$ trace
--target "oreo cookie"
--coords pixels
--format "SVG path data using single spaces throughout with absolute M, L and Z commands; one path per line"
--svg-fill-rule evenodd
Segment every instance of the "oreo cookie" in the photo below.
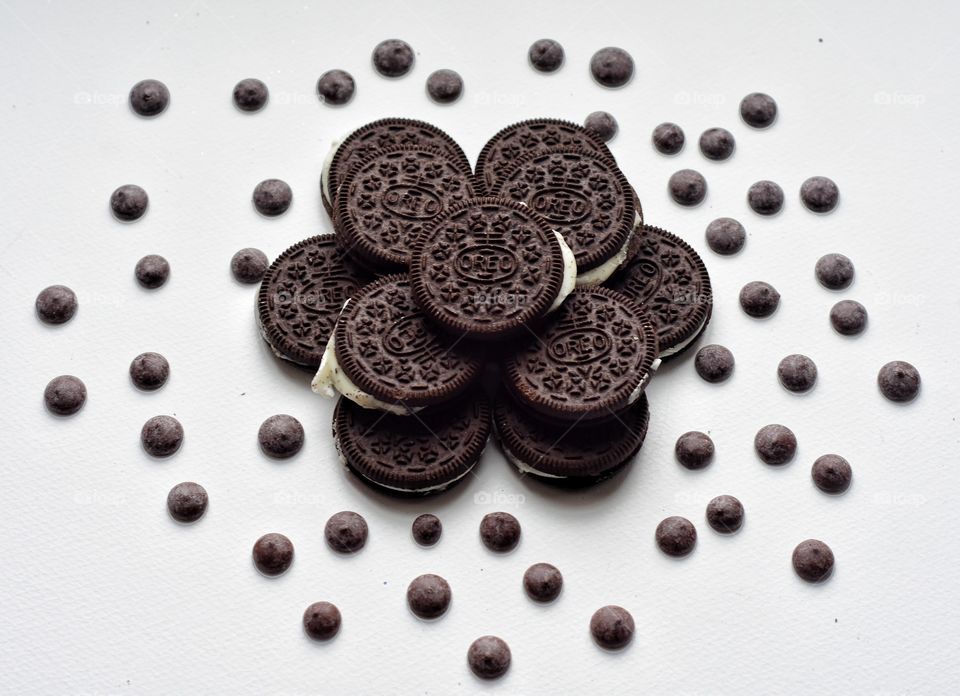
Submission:
M 627 260 L 638 216 L 632 188 L 612 160 L 587 149 L 576 147 L 560 147 L 526 155 L 504 170 L 493 189 L 493 194 L 524 204 L 545 218 L 552 228 L 561 234 L 574 254 L 578 272 L 577 285 L 595 285 L 603 282 Z
M 649 379 L 658 355 L 658 340 L 653 326 L 641 308 L 626 296 L 607 288 L 577 288 L 558 310 L 550 315 L 543 326 L 504 362 L 504 383 L 520 404 L 551 420 L 567 422 L 597 422 L 616 416 L 638 400 Z
M 324 162 L 321 178 L 321 191 L 323 204 L 329 215 L 333 215 L 337 191 L 343 179 L 355 165 L 378 151 L 392 146 L 405 145 L 437 147 L 449 157 L 463 174 L 471 174 L 472 170 L 468 159 L 454 139 L 442 130 L 423 121 L 401 118 L 386 118 L 364 125 L 341 140 L 334 141 Z
M 360 290 L 345 304 L 312 384 L 313 391 L 332 397 L 336 391 L 366 408 L 383 410 L 406 416 L 425 407 L 451 400 L 467 389 L 480 375 L 483 363 L 460 342 L 445 338 L 427 318 L 415 302 L 408 275 L 391 275 L 380 279 Z
M 414 418 L 388 414 L 364 408 L 343 397 L 338 400 L 333 417 L 333 436 L 341 462 L 367 484 L 384 492 L 406 496 L 441 493 L 465 478 L 478 461 L 485 447 L 490 431 L 490 408 L 483 394 L 471 392 L 442 408 L 426 410 Z
M 353 258 L 367 268 L 386 273 L 406 270 L 410 263 L 411 247 L 414 240 L 451 206 L 473 197 L 472 175 L 463 172 L 461 167 L 438 149 L 419 146 L 395 146 L 378 151 L 353 167 L 343 180 L 337 195 L 335 216 L 338 244 Z
M 649 413 L 647 398 L 643 395 L 617 418 L 594 424 L 588 423 L 575 426 L 550 422 L 524 409 L 509 394 L 501 393 L 497 398 L 493 415 L 495 431 L 505 456 L 522 474 L 529 474 L 544 482 L 573 487 L 593 484 L 614 476 L 628 464 L 642 447 L 648 429 Z
M 314 368 L 319 366 L 325 348 L 344 302 L 372 278 L 336 248 L 334 235 L 326 234 L 313 237 L 299 242 L 286 250 L 274 261 L 265 274 L 258 293 L 256 307 L 257 319 L 261 335 L 270 346 L 277 357 Z
M 411 276 L 414 298 L 427 316 L 444 328 L 472 339 L 501 339 L 516 333 L 558 307 L 573 289 L 577 274 L 573 254 L 545 220 L 520 203 L 493 198 L 480 198 L 467 201 L 450 209 L 417 238 L 412 251 Z
M 713 300 L 710 279 L 703 261 L 693 248 L 677 236 L 660 228 L 644 225 L 635 254 L 627 265 L 610 280 L 608 286 L 623 293 L 649 311 L 649 317 L 655 328 L 659 341 L 660 357 L 664 359 L 675 356 L 694 343 L 706 328 L 712 313 Z

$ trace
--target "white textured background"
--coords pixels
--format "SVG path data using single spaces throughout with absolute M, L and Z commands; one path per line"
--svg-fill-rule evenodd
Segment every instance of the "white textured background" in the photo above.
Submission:
M 525 3 L 221 2 L 81 3 L 0 1 L 0 151 L 4 215 L 0 224 L 2 484 L 0 488 L 0 691 L 12 694 L 332 693 L 782 693 L 957 693 L 958 577 L 958 262 L 957 4 L 944 3 Z M 689 359 L 663 370 L 651 386 L 652 422 L 646 445 L 628 475 L 583 495 L 554 492 L 515 476 L 492 446 L 469 482 L 438 500 L 398 504 L 369 493 L 337 467 L 329 433 L 332 405 L 309 392 L 306 374 L 278 364 L 258 337 L 252 315 L 254 289 L 232 281 L 228 259 L 241 246 L 259 246 L 272 258 L 301 238 L 329 230 L 316 186 L 329 139 L 375 118 L 394 115 L 427 119 L 451 132 L 472 159 L 493 132 L 517 119 L 547 115 L 579 121 L 595 108 L 613 111 L 622 130 L 610 146 L 642 198 L 648 221 L 680 233 L 704 255 L 713 279 L 717 304 L 706 340 L 728 345 L 738 358 L 734 378 L 719 387 L 696 378 Z M 307 444 L 297 458 L 278 464 L 259 454 L 255 435 L 261 420 L 278 411 L 296 415 L 307 428 Z M 439 572 L 452 583 L 455 603 L 441 622 L 421 624 L 405 609 L 405 586 L 421 572 Z M 586 629 L 592 611 L 607 602 L 625 605 L 637 619 L 637 639 L 620 655 L 595 649 Z M 483 685 L 464 665 L 468 643 L 485 632 L 501 635 L 512 645 L 514 664 L 505 680 Z M 336 557 L 322 542 L 324 519 L 341 508 L 361 511 L 372 526 L 369 544 L 356 558 Z M 166 462 L 147 459 L 137 441 L 142 422 L 160 412 L 175 414 L 187 430 L 184 449 Z M 823 586 L 806 586 L 790 570 L 791 549 L 808 536 L 827 540 L 838 557 L 835 576 Z M 516 513 L 525 529 L 521 546 L 506 558 L 487 553 L 476 536 L 480 516 L 499 507 Z M 592 84 L 586 67 L 593 51 L 608 44 L 626 47 L 638 63 L 634 81 L 621 91 Z M 795 463 L 780 469 L 763 466 L 752 451 L 753 433 L 769 421 L 789 424 L 801 441 Z M 298 557 L 285 577 L 265 580 L 250 566 L 250 546 L 267 530 L 290 535 Z M 907 407 L 885 401 L 874 384 L 880 365 L 905 358 L 922 371 L 923 394 Z M 192 528 L 173 524 L 164 509 L 168 488 L 184 479 L 200 481 L 212 496 L 207 516 Z M 44 384 L 62 372 L 79 375 L 90 390 L 86 407 L 72 419 L 53 418 L 42 406 Z M 671 513 L 690 517 L 701 530 L 695 554 L 677 562 L 656 551 L 652 530 Z M 527 602 L 520 585 L 522 571 L 536 560 L 554 562 L 566 576 L 564 595 L 549 608 Z M 375 76 L 368 55 L 379 39 L 407 39 L 419 53 L 413 73 L 394 82 Z M 827 498 L 810 483 L 810 463 L 825 452 L 839 452 L 854 465 L 854 485 L 845 497 Z M 820 383 L 807 397 L 790 396 L 775 381 L 776 362 L 792 351 L 809 354 L 820 367 Z M 335 602 L 344 614 L 343 631 L 332 644 L 314 645 L 300 632 L 301 611 L 319 598 Z M 73 287 L 81 303 L 73 322 L 45 327 L 33 315 L 34 296 L 53 282 Z M 162 79 L 173 93 L 169 111 L 151 122 L 133 117 L 125 100 L 130 86 L 146 76 Z M 706 501 L 721 492 L 739 496 L 748 511 L 744 530 L 730 539 L 714 534 L 702 519 Z M 162 392 L 140 394 L 128 383 L 127 364 L 145 349 L 167 355 L 173 375 Z M 689 429 L 709 430 L 718 448 L 712 467 L 689 473 L 672 460 L 674 439 Z M 723 259 L 706 249 L 702 230 L 721 214 L 741 219 L 750 234 L 743 254 Z M 261 219 L 249 203 L 254 184 L 269 176 L 287 180 L 296 194 L 293 208 L 280 219 Z M 780 311 L 767 322 L 748 319 L 737 306 L 738 288 L 753 279 L 770 280 L 783 295 Z M 143 185 L 152 200 L 147 217 L 131 226 L 114 222 L 106 204 L 113 188 L 128 181 Z M 813 173 L 836 179 L 843 200 L 835 214 L 816 218 L 799 204 L 798 186 Z M 357 97 L 344 109 L 327 108 L 315 99 L 315 79 L 332 66 L 350 70 L 358 81 Z M 830 294 L 812 276 L 815 259 L 836 250 L 853 258 L 858 275 L 849 292 Z M 675 169 L 701 169 L 710 186 L 705 204 L 689 211 L 669 202 L 665 181 Z M 858 339 L 837 336 L 828 325 L 828 308 L 841 297 L 857 298 L 870 310 L 870 329 Z M 769 131 L 751 131 L 738 120 L 738 99 L 754 90 L 771 92 L 781 110 Z M 744 200 L 749 184 L 764 177 L 780 182 L 788 196 L 784 212 L 771 220 L 752 214 Z M 459 70 L 467 86 L 459 104 L 437 107 L 423 94 L 426 75 L 441 66 Z M 529 43 L 546 35 L 562 41 L 568 61 L 554 76 L 535 73 L 525 62 Z M 251 75 L 268 82 L 272 101 L 259 115 L 240 114 L 229 100 L 233 84 Z M 737 153 L 726 163 L 707 162 L 695 147 L 700 131 L 724 125 L 737 136 Z M 136 260 L 157 252 L 172 262 L 172 280 L 160 291 L 142 291 L 132 277 Z M 689 144 L 675 159 L 654 153 L 648 134 L 663 119 L 681 123 Z M 423 551 L 410 540 L 409 522 L 424 510 L 439 513 L 446 528 L 440 546 Z

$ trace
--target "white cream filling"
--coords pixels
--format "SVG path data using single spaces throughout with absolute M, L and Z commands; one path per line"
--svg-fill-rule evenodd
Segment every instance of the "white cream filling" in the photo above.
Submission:
M 658 358 L 653 361 L 650 369 L 632 393 L 628 399 L 628 404 L 632 404 L 637 401 L 650 381 L 653 375 L 659 368 L 662 360 Z
M 527 473 L 541 477 L 555 479 L 564 479 L 569 477 L 555 475 L 546 473 L 524 462 L 511 451 L 501 439 L 502 448 L 506 458 L 519 470 L 523 473 Z
M 577 276 L 576 287 L 589 287 L 597 285 L 605 281 L 621 266 L 627 261 L 630 245 L 635 234 L 637 227 L 641 225 L 641 220 L 639 214 L 635 218 L 635 223 L 628 236 L 624 244 L 617 252 L 614 256 L 596 268 L 584 271 Z
M 552 312 L 560 307 L 566 298 L 576 287 L 578 278 L 575 257 L 572 251 L 563 238 L 558 232 L 553 231 L 561 248 L 563 263 L 563 278 L 559 294 L 547 311 L 548 313 Z
M 332 161 L 344 138 L 339 138 L 333 140 L 323 163 L 321 178 L 321 193 L 322 197 L 332 209 L 334 202 L 330 200 L 328 192 L 329 188 L 330 169 Z

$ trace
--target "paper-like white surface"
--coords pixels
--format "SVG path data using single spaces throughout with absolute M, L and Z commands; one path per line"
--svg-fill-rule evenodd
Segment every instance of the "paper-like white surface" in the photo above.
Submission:
M 958 278 L 957 6 L 953 4 L 568 2 L 389 3 L 301 2 L 1 3 L 3 217 L 0 230 L 3 461 L 0 491 L 0 691 L 11 694 L 358 693 L 944 694 L 957 692 L 958 577 Z M 276 360 L 259 337 L 252 313 L 254 289 L 231 280 L 229 257 L 243 246 L 259 246 L 272 258 L 299 239 L 330 230 L 317 185 L 329 140 L 375 118 L 393 115 L 429 119 L 455 136 L 473 160 L 488 137 L 509 122 L 540 115 L 580 120 L 596 108 L 612 111 L 622 130 L 610 146 L 641 197 L 647 221 L 677 232 L 702 252 L 712 275 L 717 304 L 705 341 L 728 345 L 738 362 L 730 382 L 711 386 L 694 375 L 691 358 L 662 368 L 649 388 L 652 418 L 646 446 L 628 474 L 587 493 L 559 493 L 514 475 L 496 447 L 488 447 L 474 478 L 438 500 L 403 503 L 372 494 L 338 467 L 329 428 L 333 404 L 309 392 L 310 373 Z M 424 571 L 442 574 L 454 588 L 453 608 L 441 621 L 422 624 L 404 607 L 407 582 Z M 637 620 L 636 640 L 622 655 L 600 652 L 586 631 L 591 612 L 608 602 L 626 606 Z M 306 446 L 294 460 L 271 462 L 257 451 L 256 428 L 273 413 L 293 413 L 307 428 Z M 356 558 L 337 557 L 322 542 L 324 520 L 342 508 L 360 511 L 372 527 L 369 544 Z M 513 666 L 504 680 L 484 685 L 465 666 L 466 647 L 486 632 L 501 635 L 513 649 Z M 792 548 L 808 536 L 824 539 L 837 554 L 836 575 L 823 587 L 802 584 L 789 567 Z M 637 61 L 636 77 L 625 90 L 602 90 L 587 75 L 590 55 L 605 45 L 623 45 Z M 878 368 L 891 359 L 907 359 L 922 371 L 923 394 L 907 407 L 884 401 L 874 385 Z M 175 413 L 187 431 L 184 448 L 170 460 L 149 460 L 137 436 L 147 417 Z M 779 470 L 762 465 L 751 449 L 755 430 L 769 422 L 787 423 L 800 438 L 797 459 Z M 290 535 L 298 555 L 288 574 L 264 579 L 250 565 L 251 544 L 269 530 Z M 512 555 L 495 557 L 478 542 L 479 518 L 499 508 L 514 512 L 523 524 L 523 541 Z M 90 391 L 85 409 L 67 420 L 48 416 L 41 399 L 46 381 L 64 372 L 80 376 Z M 164 511 L 167 490 L 184 479 L 201 482 L 212 497 L 207 517 L 194 526 L 177 526 Z M 692 557 L 673 561 L 654 548 L 658 520 L 675 513 L 695 521 L 701 536 Z M 45 327 L 32 313 L 36 293 L 53 283 L 67 284 L 79 294 L 80 312 L 67 326 Z M 406 38 L 418 53 L 414 72 L 396 81 L 375 76 L 368 56 L 378 40 Z M 828 498 L 810 484 L 810 464 L 827 451 L 849 458 L 856 473 L 847 496 Z M 521 592 L 522 571 L 538 560 L 557 564 L 567 583 L 556 604 L 536 607 Z M 776 362 L 793 351 L 810 355 L 820 368 L 819 384 L 807 397 L 788 394 L 775 381 Z M 326 646 L 310 643 L 299 627 L 304 607 L 323 598 L 340 606 L 343 632 Z M 173 95 L 169 111 L 149 122 L 131 115 L 125 97 L 136 80 L 163 79 Z M 128 381 L 128 362 L 147 349 L 167 356 L 173 374 L 162 392 L 139 394 Z M 741 255 L 722 259 L 705 248 L 703 228 L 719 215 L 741 219 L 750 237 Z M 749 319 L 736 305 L 739 287 L 755 278 L 772 282 L 783 295 L 780 311 L 766 322 Z M 688 473 L 672 459 L 675 438 L 691 428 L 710 432 L 717 456 L 708 470 Z M 706 501 L 727 492 L 746 505 L 746 527 L 731 539 L 714 534 L 703 520 Z M 268 177 L 284 178 L 295 191 L 292 210 L 276 220 L 257 216 L 249 200 L 255 184 Z M 671 203 L 665 189 L 670 173 L 685 166 L 702 170 L 710 185 L 705 204 L 689 211 Z M 815 173 L 832 177 L 842 190 L 839 210 L 821 218 L 801 208 L 798 186 Z M 150 212 L 136 224 L 120 225 L 107 212 L 110 192 L 123 183 L 138 183 L 150 193 Z M 852 257 L 858 277 L 847 292 L 828 293 L 812 277 L 816 258 L 834 250 Z M 334 66 L 354 73 L 358 95 L 344 108 L 327 108 L 315 98 L 315 79 Z M 781 116 L 769 131 L 752 131 L 738 120 L 738 100 L 756 89 L 775 96 Z M 829 328 L 828 309 L 845 296 L 865 303 L 871 323 L 861 338 L 842 338 Z M 779 217 L 761 219 L 744 202 L 748 185 L 766 177 L 782 184 L 788 200 Z M 425 97 L 425 77 L 439 67 L 459 70 L 467 88 L 457 105 L 437 106 Z M 568 53 L 564 69 L 546 77 L 527 67 L 526 48 L 544 35 L 560 40 Z M 250 75 L 268 83 L 271 103 L 260 114 L 241 114 L 230 103 L 233 84 Z M 133 265 L 147 253 L 162 253 L 172 264 L 172 279 L 158 292 L 137 287 Z M 700 131 L 728 127 L 738 140 L 732 160 L 711 163 L 695 147 Z M 649 132 L 664 119 L 682 124 L 689 143 L 674 159 L 653 152 Z M 421 550 L 410 539 L 409 522 L 425 510 L 441 516 L 445 533 L 437 548 Z

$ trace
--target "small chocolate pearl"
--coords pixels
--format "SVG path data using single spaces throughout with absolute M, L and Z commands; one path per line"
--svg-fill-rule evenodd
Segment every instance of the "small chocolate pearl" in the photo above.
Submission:
M 678 516 L 671 516 L 661 521 L 657 527 L 655 535 L 656 542 L 661 551 L 668 555 L 676 557 L 682 557 L 691 553 L 696 543 L 697 537 L 695 526 L 688 519 Z
M 482 679 L 495 679 L 500 677 L 508 671 L 511 661 L 511 652 L 506 642 L 495 636 L 489 635 L 478 638 L 470 645 L 467 655 L 468 665 L 475 676 Z
M 680 464 L 689 469 L 694 470 L 701 469 L 709 465 L 713 458 L 715 450 L 713 441 L 707 434 L 697 431 L 690 431 L 680 436 L 677 440 L 675 446 L 675 455 Z
M 746 124 L 754 128 L 761 129 L 769 127 L 775 121 L 777 114 L 777 105 L 773 98 L 766 94 L 757 92 L 749 94 L 743 98 L 740 104 L 740 116 Z
M 680 152 L 683 148 L 685 140 L 685 136 L 683 131 L 679 125 L 669 122 L 665 122 L 657 125 L 652 134 L 652 141 L 654 146 L 660 154 L 670 155 L 674 155 Z
M 716 253 L 723 255 L 733 255 L 742 250 L 746 240 L 746 231 L 742 224 L 734 218 L 722 217 L 712 221 L 706 228 L 705 235 L 708 246 Z
M 815 268 L 815 274 L 819 283 L 824 287 L 831 290 L 842 290 L 850 286 L 854 278 L 854 267 L 851 260 L 843 254 L 832 253 L 822 256 L 817 262 Z
M 128 184 L 118 187 L 110 196 L 110 206 L 112 213 L 117 220 L 124 222 L 131 222 L 139 219 L 145 214 L 149 202 L 149 198 L 145 190 L 138 185 Z
M 258 432 L 258 440 L 261 450 L 268 456 L 278 459 L 290 458 L 299 452 L 304 443 L 305 435 L 304 428 L 296 418 L 286 414 L 277 414 L 266 419 L 261 425 Z
M 255 209 L 261 214 L 268 217 L 278 216 L 286 212 L 292 202 L 292 190 L 286 182 L 278 179 L 268 179 L 261 182 L 255 187 L 252 198 Z
M 158 115 L 166 109 L 170 100 L 170 92 L 164 83 L 154 79 L 146 79 L 135 84 L 129 94 L 129 103 L 134 112 L 141 116 L 148 117 L 153 117 Z
M 778 424 L 771 424 L 763 427 L 756 434 L 754 442 L 755 450 L 762 461 L 769 465 L 779 466 L 789 463 L 794 458 L 797 447 L 797 439 L 793 432 L 785 426 Z
M 139 284 L 146 289 L 156 289 L 164 285 L 168 280 L 170 273 L 170 266 L 168 262 L 163 256 L 152 254 L 143 257 L 137 263 L 135 267 L 135 276 Z
M 706 510 L 706 519 L 711 528 L 722 534 L 732 534 L 739 530 L 743 524 L 744 510 L 742 503 L 735 496 L 721 495 L 712 499 L 708 504 Z
M 348 511 L 341 511 L 331 516 L 326 523 L 324 532 L 326 541 L 330 548 L 336 552 L 344 554 L 356 553 L 362 549 L 366 543 L 369 531 L 365 519 L 356 512 Z
M 464 85 L 462 77 L 455 71 L 448 69 L 440 69 L 431 73 L 427 79 L 426 86 L 427 93 L 433 101 L 442 104 L 448 104 L 457 101 L 463 93 Z
M 313 640 L 324 641 L 334 638 L 339 632 L 342 621 L 340 612 L 334 604 L 324 601 L 312 603 L 304 612 L 302 621 L 305 634 Z
M 867 322 L 867 309 L 861 304 L 853 300 L 843 300 L 836 303 L 830 311 L 830 321 L 833 327 L 838 333 L 848 336 L 858 335 L 865 330 Z
M 699 376 L 710 383 L 719 383 L 728 379 L 732 373 L 735 365 L 734 357 L 731 351 L 725 347 L 717 344 L 710 344 L 699 349 L 695 356 L 694 367 Z
M 241 283 L 252 284 L 261 282 L 264 275 L 269 266 L 269 261 L 266 255 L 261 250 L 254 248 L 244 248 L 235 253 L 231 259 L 231 271 L 235 279 Z
M 334 69 L 323 73 L 317 82 L 317 90 L 320 100 L 329 105 L 338 106 L 343 105 L 350 101 L 354 95 L 356 88 L 354 79 L 348 72 L 338 69 Z
M 412 613 L 422 619 L 435 619 L 441 617 L 448 610 L 452 596 L 450 585 L 444 578 L 434 574 L 425 574 L 417 577 L 408 585 L 407 594 L 407 603 Z
M 167 508 L 170 515 L 176 520 L 183 523 L 191 523 L 200 519 L 205 513 L 208 503 L 208 495 L 203 486 L 193 482 L 184 482 L 174 486 L 169 492 L 167 498 Z
M 176 418 L 166 415 L 160 415 L 153 417 L 146 421 L 141 430 L 141 442 L 144 449 L 147 453 L 155 457 L 167 457 L 172 455 L 180 449 L 184 438 L 184 431 L 182 426 Z
M 735 147 L 735 140 L 733 135 L 727 130 L 723 128 L 715 127 L 706 130 L 702 133 L 699 142 L 699 146 L 702 153 L 706 158 L 716 161 L 722 161 L 727 159 L 733 154 Z
M 613 115 L 605 111 L 596 111 L 589 114 L 584 121 L 584 127 L 597 135 L 603 142 L 608 142 L 614 138 L 618 131 L 618 124 Z
M 135 357 L 129 367 L 130 378 L 136 388 L 145 391 L 154 391 L 163 387 L 169 377 L 170 369 L 169 364 L 165 357 L 155 352 L 145 352 Z
M 675 172 L 670 178 L 668 184 L 668 190 L 675 203 L 684 206 L 696 206 L 704 200 L 707 189 L 707 183 L 701 173 L 691 169 L 685 169 Z
M 835 182 L 824 176 L 814 176 L 805 180 L 801 186 L 800 195 L 803 205 L 812 212 L 821 214 L 830 212 L 837 206 L 839 198 L 839 190 Z
M 233 100 L 236 107 L 240 110 L 246 112 L 254 112 L 258 111 L 264 107 L 268 101 L 269 93 L 266 84 L 257 78 L 248 78 L 240 81 L 236 84 L 233 90 Z
M 290 539 L 280 533 L 268 533 L 259 538 L 254 544 L 252 554 L 255 566 L 259 572 L 266 576 L 271 577 L 279 576 L 288 570 L 294 559 L 294 548 Z
M 564 49 L 560 43 L 552 39 L 541 39 L 534 42 L 530 47 L 528 54 L 529 61 L 533 68 L 541 72 L 550 73 L 559 69 L 562 65 L 564 61 Z
M 377 72 L 384 76 L 393 78 L 403 76 L 412 69 L 415 61 L 414 51 L 408 43 L 399 39 L 389 39 L 381 42 L 375 47 L 372 56 L 372 62 Z
M 635 622 L 630 612 L 618 605 L 607 605 L 599 609 L 592 615 L 590 623 L 590 631 L 595 642 L 601 647 L 608 650 L 618 650 L 624 648 L 632 641 L 635 630 Z
M 590 63 L 591 74 L 600 85 L 611 88 L 621 87 L 629 82 L 634 72 L 634 61 L 628 52 L 621 48 L 615 47 L 606 47 L 597 51 L 593 56 Z
M 831 454 L 825 454 L 818 458 L 814 463 L 811 470 L 812 479 L 817 488 L 826 493 L 837 494 L 845 492 L 850 486 L 852 479 L 852 469 L 848 461 L 839 455 Z
M 743 311 L 751 317 L 762 318 L 770 316 L 777 310 L 780 300 L 780 293 L 771 285 L 762 281 L 753 281 L 746 284 L 741 290 L 739 297 L 739 301 Z
M 442 532 L 442 524 L 440 520 L 436 515 L 427 513 L 419 515 L 413 522 L 412 527 L 412 532 L 415 542 L 422 546 L 432 546 L 439 542 Z
M 514 549 L 520 541 L 521 529 L 519 521 L 511 514 L 504 512 L 493 512 L 484 516 L 479 527 L 481 539 L 484 545 L 492 551 L 500 553 L 508 552 Z
M 73 415 L 81 409 L 85 402 L 87 394 L 85 384 L 77 377 L 70 375 L 61 375 L 51 380 L 46 386 L 44 392 L 44 399 L 46 407 L 51 413 L 62 416 Z
M 878 374 L 878 385 L 882 394 L 889 400 L 897 402 L 907 402 L 913 400 L 919 392 L 921 381 L 919 371 L 910 363 L 898 360 L 887 363 L 880 370 Z
M 35 307 L 38 318 L 45 323 L 53 325 L 63 324 L 72 319 L 78 308 L 78 301 L 74 292 L 68 287 L 61 285 L 52 285 L 41 291 L 36 298 Z
M 559 570 L 553 565 L 546 563 L 536 563 L 526 570 L 523 577 L 523 583 L 524 589 L 529 598 L 537 602 L 544 603 L 551 602 L 559 596 L 563 585 L 563 577 Z
M 747 195 L 748 205 L 757 213 L 764 216 L 770 216 L 779 213 L 783 206 L 784 200 L 784 196 L 782 188 L 774 182 L 767 180 L 761 180 L 750 186 Z
M 835 561 L 833 552 L 828 545 L 821 541 L 814 539 L 808 539 L 797 545 L 792 554 L 792 564 L 797 575 L 806 582 L 816 583 L 826 580 L 832 573 Z
M 807 356 L 800 354 L 792 354 L 783 358 L 778 365 L 777 373 L 779 381 L 784 388 L 793 393 L 805 393 L 811 390 L 816 384 L 818 372 L 814 361 Z

